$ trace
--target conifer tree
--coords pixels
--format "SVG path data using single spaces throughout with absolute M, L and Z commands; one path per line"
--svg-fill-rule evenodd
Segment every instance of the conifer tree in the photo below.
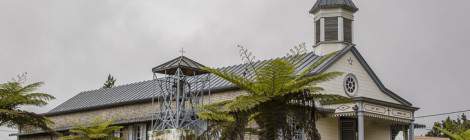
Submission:
M 116 81 L 116 80 L 113 76 L 109 74 L 106 81 L 105 82 L 103 86 L 103 88 L 110 88 L 114 87 L 114 85 Z
M 449 137 L 451 136 L 445 133 L 441 130 L 439 129 L 443 129 L 450 132 L 455 133 L 464 133 L 465 131 L 470 129 L 470 120 L 468 120 L 465 114 L 462 114 L 460 117 L 455 120 L 454 120 L 449 117 L 448 117 L 440 122 L 435 122 L 433 127 L 426 135 L 426 136 L 439 137 Z

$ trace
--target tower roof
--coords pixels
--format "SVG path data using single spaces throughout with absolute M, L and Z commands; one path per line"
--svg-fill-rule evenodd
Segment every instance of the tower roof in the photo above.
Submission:
M 353 0 L 317 0 L 317 1 L 309 12 L 313 14 L 321 9 L 334 8 L 343 8 L 351 11 L 354 12 L 358 11 L 358 9 L 352 1 Z
M 152 70 L 152 72 L 157 73 L 172 75 L 174 75 L 176 72 L 179 67 L 182 71 L 184 75 L 192 76 L 193 75 L 198 75 L 206 73 L 208 73 L 201 69 L 205 67 L 205 66 L 184 56 L 181 56 L 174 59 L 155 67 Z

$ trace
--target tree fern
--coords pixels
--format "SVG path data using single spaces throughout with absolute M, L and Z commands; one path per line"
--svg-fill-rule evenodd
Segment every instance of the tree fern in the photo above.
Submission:
M 335 56 L 335 53 L 329 54 L 320 58 L 313 64 L 302 71 L 296 72 L 296 65 L 305 55 L 302 50 L 297 48 L 292 51 L 292 55 L 288 57 L 275 59 L 264 62 L 261 66 L 253 66 L 251 53 L 247 53 L 246 49 L 242 50 L 245 59 L 249 59 L 248 63 L 253 70 L 253 77 L 240 76 L 236 74 L 212 68 L 205 68 L 205 70 L 223 79 L 232 83 L 248 93 L 235 98 L 235 99 L 205 106 L 203 110 L 198 114 L 199 118 L 213 122 L 226 127 L 219 127 L 222 132 L 222 139 L 233 139 L 238 138 L 242 139 L 241 134 L 250 120 L 254 121 L 259 126 L 258 131 L 253 131 L 260 134 L 260 139 L 269 140 L 276 139 L 283 136 L 287 140 L 293 135 L 292 121 L 289 120 L 294 120 L 298 127 L 303 128 L 311 140 L 319 140 L 320 137 L 316 128 L 315 121 L 320 115 L 316 113 L 315 101 L 325 104 L 333 104 L 350 102 L 350 99 L 339 95 L 323 94 L 323 88 L 316 85 L 322 82 L 328 81 L 343 74 L 339 72 L 327 72 L 310 75 L 313 70 L 317 69 L 328 60 Z M 232 127 L 237 125 L 237 128 Z
M 68 131 L 73 135 L 61 137 L 60 139 L 63 140 L 120 140 L 120 138 L 112 136 L 113 132 L 118 131 L 124 127 L 120 126 L 112 126 L 113 122 L 114 121 L 110 120 L 104 121 L 99 118 L 96 118 L 92 123 L 88 124 L 79 124 L 73 128 Z
M 26 81 L 26 75 L 24 74 L 13 80 L 6 83 L 0 84 L 0 126 L 14 127 L 27 128 L 33 127 L 34 128 L 40 128 L 49 131 L 53 131 L 48 127 L 53 123 L 42 115 L 37 114 L 33 112 L 26 111 L 21 109 L 21 107 L 26 106 L 43 106 L 48 104 L 48 101 L 55 99 L 54 97 L 48 94 L 44 93 L 36 92 L 41 85 L 45 84 L 42 82 L 38 82 L 30 84 L 24 84 Z

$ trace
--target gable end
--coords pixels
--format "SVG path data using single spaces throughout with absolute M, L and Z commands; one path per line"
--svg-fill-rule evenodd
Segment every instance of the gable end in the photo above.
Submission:
M 314 74 L 320 73 L 325 71 L 341 58 L 346 54 L 351 51 L 352 53 L 357 59 L 361 65 L 366 71 L 367 73 L 372 79 L 381 91 L 390 97 L 405 105 L 409 106 L 413 105 L 408 101 L 404 99 L 385 87 L 381 81 L 378 77 L 373 71 L 365 60 L 359 52 L 355 47 L 355 45 L 351 45 L 349 46 L 348 46 L 344 49 L 338 52 L 339 53 L 329 60 L 318 69 Z

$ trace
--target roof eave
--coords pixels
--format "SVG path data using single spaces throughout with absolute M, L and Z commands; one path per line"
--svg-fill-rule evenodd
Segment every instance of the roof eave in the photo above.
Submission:
M 144 98 L 146 99 L 135 100 L 124 102 L 115 103 L 102 105 L 89 107 L 76 109 L 63 111 L 51 112 L 44 113 L 40 114 L 49 117 L 61 115 L 65 114 L 82 112 L 87 111 L 97 110 L 101 109 L 110 108 L 118 106 L 122 106 L 139 103 L 147 103 L 152 101 L 152 98 Z M 240 88 L 237 87 L 232 85 L 232 86 L 219 87 L 211 89 L 211 93 L 215 94 L 227 91 L 239 90 Z
M 359 9 L 357 7 L 353 7 L 346 5 L 328 5 L 330 6 L 326 6 L 312 7 L 309 11 L 310 14 L 314 14 L 321 10 L 322 9 L 328 9 L 341 8 L 349 11 L 353 13 L 357 12 Z

